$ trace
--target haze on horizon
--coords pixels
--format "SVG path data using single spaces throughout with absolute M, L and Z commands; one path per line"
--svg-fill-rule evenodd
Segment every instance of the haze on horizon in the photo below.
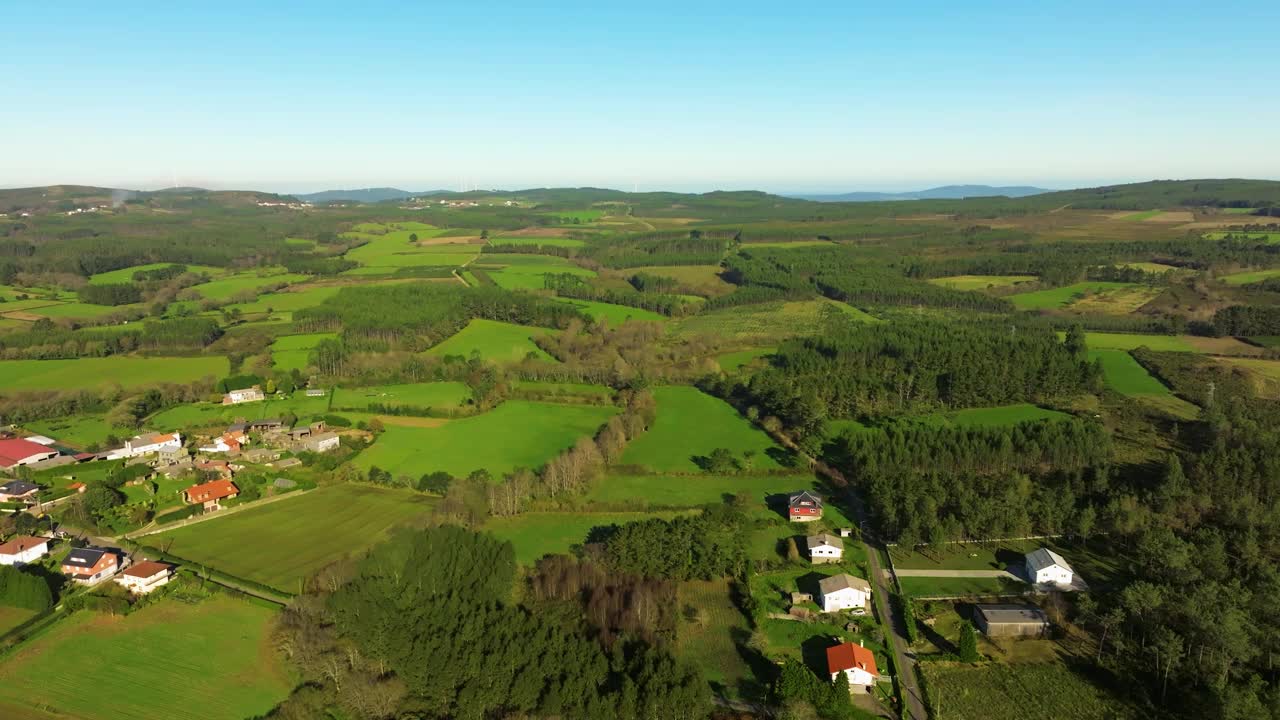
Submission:
M 1219 3 L 1089 2 L 1013 8 L 992 2 L 875 7 L 849 3 L 797 10 L 775 4 L 648 3 L 637 11 L 576 2 L 548 11 L 510 2 L 433 8 L 374 2 L 329 11 L 306 3 L 222 3 L 207 7 L 151 7 L 143 14 L 117 5 L 14 6 L 6 14 L 5 52 L 0 55 L 0 188 L 68 183 L 149 189 L 177 185 L 295 192 L 376 186 L 428 189 L 594 186 L 647 190 L 761 189 L 782 192 L 894 191 L 966 183 L 1060 188 L 1159 178 L 1280 177 L 1280 100 L 1264 83 L 1280 66 L 1272 30 L 1280 19 L 1280 3 L 1256 1 Z

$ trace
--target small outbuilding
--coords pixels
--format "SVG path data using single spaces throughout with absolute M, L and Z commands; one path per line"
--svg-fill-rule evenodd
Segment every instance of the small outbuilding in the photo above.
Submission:
M 812 564 L 822 564 L 839 562 L 843 555 L 843 541 L 839 538 L 826 533 L 820 533 L 806 538 L 806 545 Z
M 990 638 L 1005 637 L 1042 637 L 1047 635 L 1050 623 L 1046 614 L 1039 608 L 1032 605 L 1014 604 L 979 604 L 974 607 L 974 625 Z

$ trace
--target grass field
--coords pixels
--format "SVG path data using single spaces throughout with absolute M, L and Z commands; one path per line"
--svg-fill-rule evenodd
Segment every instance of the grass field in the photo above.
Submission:
M 514 389 L 527 391 L 548 393 L 558 395 L 595 398 L 607 403 L 613 395 L 613 390 L 607 386 L 582 383 L 563 383 L 516 380 L 513 384 Z
M 326 339 L 333 339 L 337 337 L 336 333 L 323 333 L 315 333 L 281 336 L 275 339 L 271 346 L 271 350 L 274 366 L 280 369 L 287 370 L 295 369 L 302 370 L 306 368 L 309 355 L 312 349 L 322 341 Z
M 629 275 L 642 273 L 673 278 L 689 288 L 698 290 L 699 294 L 714 297 L 732 292 L 736 286 L 724 280 L 720 274 L 722 268 L 717 265 L 691 265 L 689 266 L 648 266 L 632 268 L 622 271 Z
M 1132 222 L 1139 222 L 1148 220 L 1156 217 L 1162 214 L 1164 210 L 1153 210 L 1141 211 L 1126 213 L 1119 216 L 1116 219 Z
M 698 665 L 708 683 L 724 688 L 731 697 L 759 697 L 761 688 L 738 647 L 751 634 L 747 620 L 735 604 L 728 580 L 681 582 L 677 592 L 677 600 L 681 608 L 696 608 L 695 612 L 681 616 L 677 637 L 676 649 L 680 656 Z
M 227 300 L 238 293 L 248 290 L 256 291 L 261 288 L 281 283 L 296 283 L 308 279 L 308 276 L 273 270 L 264 270 L 239 273 L 194 286 L 190 288 L 209 300 Z
M 962 275 L 949 277 L 934 278 L 927 281 L 933 284 L 953 289 L 970 291 L 983 289 L 1008 287 L 1034 281 L 1038 278 L 1034 276 L 1004 275 Z
M 685 476 L 612 474 L 600 481 L 585 497 L 589 502 L 618 503 L 641 501 L 660 507 L 691 507 L 719 502 L 740 492 L 746 492 L 763 506 L 767 497 L 784 495 L 804 489 L 812 490 L 816 487 L 813 476 L 808 474 L 758 476 L 736 475 L 707 475 L 692 477 Z
M 374 445 L 360 454 L 355 462 L 363 471 L 375 465 L 397 476 L 404 474 L 416 479 L 424 474 L 443 470 L 457 477 L 465 477 L 474 470 L 487 469 L 496 479 L 518 467 L 537 468 L 584 436 L 591 436 L 617 409 L 611 406 L 566 405 L 512 400 L 484 414 L 458 420 L 442 421 L 438 427 L 388 427 Z
M 678 333 L 685 335 L 711 335 L 744 344 L 755 343 L 770 345 L 783 338 L 816 333 L 821 330 L 823 308 L 832 305 L 854 320 L 873 322 L 875 318 L 860 310 L 843 303 L 823 299 L 809 301 L 779 302 L 723 309 L 690 316 L 673 323 Z
M 901 577 L 899 583 L 903 593 L 913 596 L 926 597 L 981 596 L 1019 593 L 1028 588 L 1026 584 L 1000 578 L 926 577 Z
M 741 368 L 773 353 L 776 348 L 756 348 L 728 353 L 720 356 L 716 359 L 724 372 L 737 372 Z
M 426 383 L 389 385 L 355 388 L 338 388 L 333 399 L 333 408 L 349 408 L 366 409 L 371 402 L 387 406 L 404 406 L 442 408 L 453 408 L 460 407 L 470 398 L 471 392 L 468 386 L 461 382 L 431 382 Z
M 1065 419 L 1071 416 L 1064 413 L 1030 404 L 1023 403 L 1005 406 L 978 408 L 970 408 L 921 416 L 920 420 L 928 423 L 952 427 L 993 427 L 1014 425 L 1019 423 L 1050 419 Z
M 58 318 L 77 319 L 93 319 L 103 317 L 120 311 L 141 307 L 137 305 L 108 306 L 76 302 L 67 302 L 32 308 L 25 311 L 31 314 L 54 319 Z
M 1280 268 L 1269 269 L 1243 272 L 1220 276 L 1218 279 L 1227 284 L 1235 286 L 1254 283 L 1273 278 L 1280 277 Z
M 119 438 L 131 437 L 137 433 L 137 429 L 111 426 L 107 423 L 104 416 L 85 414 L 30 422 L 23 425 L 27 430 L 53 438 L 59 442 L 80 449 L 92 443 L 102 443 L 108 435 L 114 434 Z
M 539 214 L 564 220 L 577 221 L 585 223 L 597 220 L 604 216 L 604 212 L 600 210 L 587 209 L 585 210 L 571 210 L 547 211 Z
M 1198 414 L 1198 407 L 1177 397 L 1162 383 L 1150 374 L 1127 351 L 1108 349 L 1090 349 L 1089 354 L 1090 360 L 1101 360 L 1106 385 L 1123 395 L 1141 399 L 1180 417 L 1193 418 Z
M 89 279 L 89 284 L 109 284 L 132 283 L 134 272 L 153 270 L 169 267 L 178 263 L 169 263 L 153 263 L 135 266 L 93 275 Z M 187 271 L 194 273 L 205 273 L 212 277 L 222 275 L 228 272 L 223 268 L 200 265 L 187 265 Z
M 254 302 L 231 305 L 230 309 L 237 309 L 246 314 L 272 312 L 290 312 L 319 305 L 325 300 L 337 294 L 343 287 L 336 285 L 320 285 L 316 286 L 291 288 L 287 291 L 270 293 L 261 295 Z
M 455 355 L 469 357 L 475 351 L 483 358 L 497 362 L 519 362 L 531 354 L 539 359 L 552 360 L 551 356 L 536 346 L 531 338 L 554 331 L 543 328 L 530 327 L 482 319 L 474 319 L 461 331 L 429 349 L 428 354 L 436 356 Z
M 0 361 L 0 393 L 9 390 L 57 390 L 97 388 L 117 383 L 124 387 L 134 387 L 168 382 L 187 383 L 207 376 L 224 377 L 229 371 L 228 358 L 215 356 L 142 358 L 122 356 L 109 357 L 60 360 L 18 360 Z
M 666 321 L 668 317 L 652 311 L 621 305 L 567 298 L 557 298 L 558 301 L 575 306 L 586 314 L 597 320 L 606 319 L 611 327 L 615 327 L 629 320 L 660 322 Z
M 1091 350 L 1132 350 L 1143 346 L 1156 351 L 1181 352 L 1194 352 L 1195 348 L 1191 346 L 1183 336 L 1115 333 L 1086 332 L 1086 346 Z M 1059 333 L 1059 337 L 1065 337 L 1065 333 Z
M 781 466 L 768 452 L 780 450 L 765 433 L 756 428 L 726 403 L 688 386 L 663 386 L 654 389 L 658 409 L 657 418 L 649 431 L 632 441 L 623 456 L 622 463 L 646 467 L 658 471 L 697 472 L 701 469 L 693 458 L 707 456 L 716 448 L 727 448 L 740 458 L 744 451 L 754 451 L 753 467 L 757 469 L 775 469 Z
M 999 662 L 975 666 L 947 663 L 927 663 L 920 666 L 935 697 L 940 697 L 948 720 L 1025 720 L 1032 718 L 1063 720 L 1122 720 L 1139 717 L 1122 699 L 1108 694 L 1099 685 L 1059 662 L 1010 665 Z
M 656 517 L 668 519 L 680 513 L 676 512 L 584 513 L 562 512 L 530 512 L 511 517 L 490 519 L 482 528 L 500 539 L 509 541 L 513 544 L 518 562 L 528 565 L 547 554 L 565 553 L 573 546 L 584 542 L 593 528 L 626 523 Z
M 36 612 L 27 609 L 0 605 L 0 635 L 4 634 L 35 616 Z
M 264 713 L 287 696 L 293 685 L 289 671 L 276 656 L 267 635 L 276 611 L 263 606 L 221 595 L 193 604 L 165 600 L 122 617 L 81 611 L 57 624 L 47 633 L 8 656 L 0 666 L 0 717 L 22 717 L 23 706 L 45 711 L 49 717 L 88 720 L 235 720 Z M 15 708 L 12 715 L 5 705 Z
M 1249 378 L 1254 391 L 1261 397 L 1271 399 L 1280 399 L 1280 361 L 1249 358 L 1215 358 L 1217 362 L 1234 370 L 1243 373 Z
M 1007 298 L 1020 310 L 1058 309 L 1077 302 L 1089 295 L 1116 293 L 1144 287 L 1137 284 L 1099 281 L 1089 281 L 1061 287 L 1011 295 Z
M 566 259 L 554 256 L 493 254 L 484 254 L 475 263 L 476 268 L 485 270 L 493 281 L 500 287 L 510 290 L 540 290 L 545 288 L 544 275 L 568 273 L 582 277 L 595 277 L 595 272 L 573 264 Z
M 142 543 L 168 548 L 174 555 L 288 592 L 298 592 L 300 581 L 324 566 L 343 557 L 359 555 L 386 537 L 389 530 L 428 513 L 435 500 L 419 493 L 368 486 L 347 484 L 328 486 L 251 509 L 144 538 Z M 252 552 L 246 552 L 246 543 L 252 543 Z
M 160 430 L 226 425 L 240 418 L 251 420 L 267 418 L 277 418 L 286 413 L 293 413 L 303 420 L 325 413 L 328 406 L 328 397 L 309 398 L 300 390 L 285 398 L 271 397 L 263 401 L 224 406 L 219 403 L 195 403 L 180 405 L 163 410 L 148 419 L 147 426 Z
M 1280 243 L 1280 232 L 1265 232 L 1223 231 L 1205 233 L 1205 239 L 1218 240 L 1222 239 L 1228 235 L 1238 238 L 1243 237 L 1253 240 L 1257 240 L 1264 241 L 1268 243 Z
M 497 237 L 489 239 L 489 243 L 495 245 L 517 245 L 563 247 L 585 247 L 585 241 L 577 239 L 553 237 Z

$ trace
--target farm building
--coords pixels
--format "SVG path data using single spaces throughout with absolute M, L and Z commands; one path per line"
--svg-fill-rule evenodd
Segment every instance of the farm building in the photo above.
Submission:
M 807 522 L 821 519 L 823 515 L 823 507 L 822 502 L 818 497 L 807 491 L 802 491 L 789 496 L 788 507 L 788 516 L 790 521 L 797 522 Z
M 182 447 L 181 435 L 176 432 L 171 433 L 152 433 L 136 436 L 125 442 L 123 447 L 112 451 L 107 455 L 107 459 L 130 458 L 159 453 L 164 450 L 176 450 Z
M 878 678 L 878 672 L 873 652 L 859 643 L 846 642 L 827 649 L 828 669 L 832 682 L 843 672 L 849 681 L 850 692 L 870 693 Z
M 205 511 L 213 511 L 221 508 L 220 500 L 235 498 L 238 494 L 238 488 L 231 480 L 220 479 L 190 487 L 183 491 L 185 501 L 189 504 L 202 504 Z
M 815 564 L 820 564 L 838 562 L 843 558 L 843 541 L 839 538 L 826 533 L 806 537 L 806 543 L 811 562 Z
M 29 563 L 34 562 L 48 553 L 48 539 L 31 536 L 18 536 L 0 545 L 0 565 L 20 566 Z
M 210 445 L 200 447 L 200 452 L 215 453 L 237 453 L 241 451 L 242 446 L 248 442 L 248 436 L 242 431 L 229 431 L 224 433 L 213 441 Z
M 866 580 L 845 574 L 840 574 L 825 578 L 819 582 L 819 604 L 825 612 L 835 612 L 848 609 L 865 609 L 871 594 L 871 587 Z
M 322 397 L 326 396 L 326 390 L 318 388 L 310 388 L 305 391 L 305 397 Z
M 48 447 L 56 444 L 55 440 L 46 436 L 40 435 L 31 435 L 24 438 L 27 441 Z
M 32 499 L 39 490 L 39 486 L 25 481 L 13 480 L 0 484 L 0 502 L 9 502 Z
M 166 584 L 173 574 L 173 565 L 152 561 L 143 561 L 131 565 L 115 578 L 116 582 L 136 594 L 146 594 Z
M 307 451 L 317 453 L 323 453 L 338 448 L 340 444 L 340 437 L 335 433 L 331 432 L 327 432 L 310 437 L 304 442 L 304 446 Z
M 1027 554 L 1025 560 L 1026 573 L 1031 583 L 1038 585 L 1071 586 L 1074 578 L 1074 571 L 1064 558 L 1051 550 L 1042 547 Z
M 265 395 L 261 389 L 257 387 L 248 388 L 229 391 L 223 398 L 222 405 L 231 405 L 265 400 Z
M 190 460 L 190 453 L 185 448 L 179 447 L 177 448 L 167 448 L 159 451 L 155 462 L 156 466 L 161 466 L 174 465 L 186 462 Z
M 92 584 L 110 577 L 118 571 L 118 561 L 116 555 L 112 552 L 107 550 L 94 548 L 75 548 L 62 561 L 61 572 L 75 582 L 86 584 Z
M 1048 633 L 1049 621 L 1044 612 L 1035 606 L 1015 604 L 981 604 L 974 607 L 974 619 L 976 627 L 989 637 L 1041 637 Z
M 47 446 L 24 439 L 11 438 L 0 440 L 0 469 L 10 470 L 19 466 L 29 465 L 56 457 L 59 452 Z

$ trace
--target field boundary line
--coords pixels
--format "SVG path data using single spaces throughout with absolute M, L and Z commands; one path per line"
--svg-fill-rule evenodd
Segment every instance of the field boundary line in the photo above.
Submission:
M 161 527 L 145 531 L 137 531 L 121 536 L 127 541 L 158 534 L 222 517 L 233 515 L 245 510 L 271 504 L 291 497 L 304 495 L 314 490 L 302 490 L 268 497 L 254 502 L 236 506 L 167 524 Z

